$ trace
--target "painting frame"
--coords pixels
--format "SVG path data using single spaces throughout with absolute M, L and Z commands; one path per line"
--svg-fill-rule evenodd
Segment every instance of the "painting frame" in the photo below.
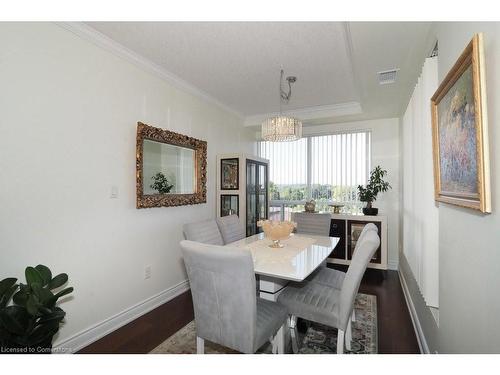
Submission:
M 239 190 L 239 158 L 226 158 L 220 160 L 221 176 L 221 190 Z
M 221 194 L 220 197 L 220 217 L 224 217 L 230 215 L 231 215 L 231 210 L 234 210 L 234 214 L 238 216 L 239 218 L 239 195 L 237 194 Z M 229 199 L 229 208 L 227 211 L 225 208 L 225 204 Z M 233 206 L 233 201 L 236 205 L 236 207 Z
M 483 35 L 479 33 L 474 35 L 472 39 L 442 82 L 431 99 L 431 103 L 433 146 L 434 174 L 435 200 L 441 202 L 478 210 L 484 213 L 491 213 L 491 197 L 488 134 L 487 107 L 485 77 L 483 41 Z M 466 81 L 466 74 L 472 74 L 471 87 L 465 87 L 471 90 L 470 94 L 473 98 L 473 116 L 469 115 L 469 120 L 472 116 L 475 130 L 469 140 L 475 147 L 475 154 L 465 147 L 461 148 L 461 153 L 466 154 L 470 158 L 475 157 L 472 160 L 474 168 L 467 170 L 475 179 L 473 183 L 469 178 L 468 184 L 475 189 L 470 192 L 465 192 L 458 189 L 444 189 L 443 185 L 456 187 L 459 183 L 444 181 L 443 174 L 446 176 L 458 169 L 458 163 L 452 166 L 456 168 L 450 172 L 451 168 L 446 162 L 446 157 L 453 158 L 440 152 L 446 132 L 441 130 L 446 126 L 450 128 L 456 124 L 452 121 L 446 122 L 451 117 L 440 116 L 440 103 L 446 98 L 443 105 L 449 104 L 446 114 L 456 113 L 453 101 L 449 99 L 454 91 L 458 98 L 458 85 Z M 460 125 L 467 124 L 467 119 L 459 117 Z M 451 143 L 456 144 L 457 140 L 453 139 Z M 465 105 L 469 105 L 464 99 Z M 448 169 L 442 167 L 446 165 Z M 464 172 L 459 170 L 459 174 Z

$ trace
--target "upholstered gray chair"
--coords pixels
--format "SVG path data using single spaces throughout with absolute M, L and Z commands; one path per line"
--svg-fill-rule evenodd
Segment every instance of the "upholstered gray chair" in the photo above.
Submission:
M 339 289 L 341 289 L 346 273 L 342 271 L 326 267 L 322 267 L 316 272 L 311 275 L 307 280 L 311 282 L 314 282 Z M 378 234 L 378 229 L 376 225 L 372 223 L 367 223 L 363 228 L 358 239 L 354 252 L 355 253 L 359 247 L 365 234 L 369 231 L 373 231 Z
M 344 342 L 349 351 L 352 338 L 351 327 L 351 319 L 355 298 L 357 294 L 361 280 L 368 264 L 380 243 L 380 238 L 376 232 L 371 230 L 366 232 L 354 254 L 340 290 L 318 283 L 309 282 L 287 286 L 278 298 L 278 301 L 287 307 L 290 315 L 290 324 L 293 348 L 296 349 L 296 342 L 295 322 L 297 317 L 334 327 L 338 329 L 337 346 L 337 353 L 341 354 L 344 350 Z
M 220 232 L 217 224 L 215 220 L 211 219 L 183 225 L 183 230 L 185 239 L 202 243 L 216 245 L 224 245 L 223 239 Z
M 331 215 L 327 213 L 319 214 L 303 212 L 294 213 L 294 220 L 297 224 L 296 233 L 306 233 L 325 236 L 329 236 L 330 231 Z
M 193 301 L 197 338 L 197 353 L 204 353 L 204 339 L 244 353 L 253 353 L 269 340 L 273 345 L 273 353 L 277 350 L 276 334 L 287 318 L 287 309 L 278 303 L 257 298 L 255 294 L 255 277 L 251 253 L 244 249 L 209 245 L 188 241 L 181 241 L 181 247 L 189 279 Z
M 218 218 L 216 220 L 218 226 L 225 245 L 242 239 L 246 237 L 243 225 L 241 221 L 238 216 L 233 214 L 233 215 L 226 216 Z

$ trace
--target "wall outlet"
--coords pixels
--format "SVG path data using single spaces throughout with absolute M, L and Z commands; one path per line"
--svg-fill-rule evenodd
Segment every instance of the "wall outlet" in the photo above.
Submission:
M 145 267 L 144 275 L 144 279 L 150 279 L 151 277 L 152 271 L 152 267 L 149 265 Z
M 110 197 L 111 199 L 115 199 L 118 198 L 119 194 L 119 191 L 118 186 L 112 185 L 110 191 Z

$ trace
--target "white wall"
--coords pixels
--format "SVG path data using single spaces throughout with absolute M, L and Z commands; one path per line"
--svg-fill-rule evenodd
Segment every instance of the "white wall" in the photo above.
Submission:
M 160 78 L 91 43 L 56 25 L 44 23 L 0 23 L 0 151 L 0 208 L 0 277 L 15 276 L 22 279 L 26 265 L 46 264 L 55 272 L 67 272 L 70 277 L 69 285 L 75 286 L 74 297 L 62 305 L 67 314 L 67 322 L 62 329 L 56 345 L 79 332 L 180 283 L 186 279 L 178 243 L 182 237 L 181 227 L 184 223 L 215 217 L 215 155 L 224 152 L 253 152 L 252 133 L 243 129 L 241 119 L 215 106 L 175 88 Z M 202 205 L 136 210 L 135 205 L 135 141 L 137 120 L 208 141 L 208 182 L 207 203 Z M 119 188 L 119 198 L 110 200 L 110 191 L 113 184 Z M 144 281 L 144 267 L 152 264 L 152 278 Z
M 440 240 L 440 312 L 439 345 L 441 352 L 449 352 L 500 353 L 500 326 L 497 321 L 500 314 L 500 300 L 497 296 L 500 283 L 500 218 L 498 202 L 500 195 L 500 165 L 497 151 L 500 146 L 500 134 L 498 125 L 500 121 L 500 108 L 497 104 L 500 100 L 500 73 L 498 69 L 500 58 L 500 23 L 439 23 L 436 28 L 436 35 L 439 42 L 439 78 L 441 82 L 458 57 L 476 32 L 484 32 L 487 97 L 489 122 L 492 202 L 492 215 L 483 215 L 469 209 L 463 209 L 447 204 L 440 204 L 439 210 Z
M 387 192 L 380 194 L 374 206 L 379 208 L 379 215 L 387 215 L 388 219 L 388 263 L 390 268 L 397 269 L 398 265 L 399 247 L 399 151 L 399 118 L 382 119 L 314 126 L 308 126 L 303 128 L 304 135 L 328 134 L 328 133 L 337 132 L 359 130 L 371 130 L 372 150 L 372 168 L 379 165 L 388 171 L 388 180 L 393 188 Z
M 497 104 L 500 99 L 500 72 L 498 68 L 500 59 L 500 23 L 473 23 L 447 22 L 435 24 L 433 32 L 439 43 L 438 77 L 441 82 L 476 32 L 484 32 L 487 97 L 489 124 L 491 175 L 492 214 L 484 215 L 472 210 L 442 203 L 439 206 L 439 328 L 435 325 L 425 310 L 417 311 L 419 319 L 428 341 L 441 353 L 500 353 L 500 326 L 497 319 L 500 314 L 500 300 L 497 295 L 500 282 L 500 216 L 498 202 L 500 195 L 500 186 L 499 182 L 500 170 L 499 156 L 496 150 L 500 147 L 500 132 L 497 127 L 500 120 L 500 108 Z

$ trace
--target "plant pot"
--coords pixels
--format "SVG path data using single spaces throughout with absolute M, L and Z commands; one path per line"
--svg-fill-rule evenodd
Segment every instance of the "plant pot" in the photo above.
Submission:
M 376 216 L 378 213 L 378 208 L 374 208 L 372 207 L 370 208 L 366 207 L 362 209 L 364 215 Z

